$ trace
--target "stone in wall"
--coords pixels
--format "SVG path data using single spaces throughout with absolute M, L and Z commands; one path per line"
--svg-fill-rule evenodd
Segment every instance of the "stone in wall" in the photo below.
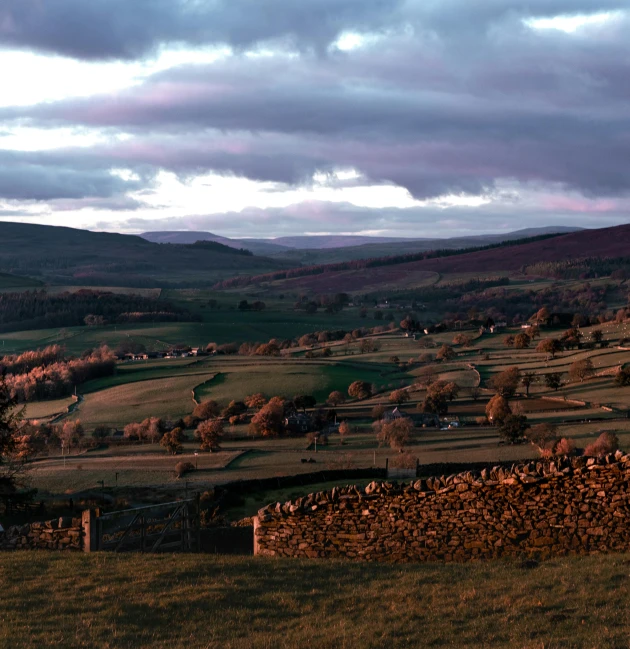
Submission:
M 44 549 L 54 550 L 79 551 L 83 550 L 83 530 L 80 518 L 61 517 L 57 519 L 41 522 L 30 523 L 9 527 L 4 533 L 0 533 L 0 551 L 7 550 Z
M 270 505 L 260 510 L 255 521 L 255 553 L 265 556 L 344 558 L 359 560 L 399 562 L 412 561 L 465 561 L 521 555 L 545 557 L 625 550 L 630 549 L 630 456 L 618 452 L 603 458 L 558 458 L 550 462 L 534 461 L 513 466 L 414 481 L 408 484 L 373 482 L 364 489 L 352 486 L 317 493 L 292 501 Z

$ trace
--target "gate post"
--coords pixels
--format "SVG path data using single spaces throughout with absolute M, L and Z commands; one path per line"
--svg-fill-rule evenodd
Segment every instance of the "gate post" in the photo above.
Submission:
M 257 531 L 260 526 L 260 520 L 258 516 L 253 516 L 253 553 L 256 557 L 260 552 Z
M 91 508 L 82 512 L 83 544 L 83 552 L 94 552 L 98 550 L 97 516 L 97 512 Z

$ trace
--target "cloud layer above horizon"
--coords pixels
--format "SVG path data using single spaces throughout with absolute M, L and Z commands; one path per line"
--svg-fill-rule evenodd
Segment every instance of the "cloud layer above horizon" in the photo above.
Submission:
M 173 229 L 207 229 L 232 237 L 264 237 L 310 233 L 360 233 L 415 237 L 453 236 L 555 224 L 600 227 L 628 222 L 630 199 L 630 41 L 630 10 L 625 0 L 532 0 L 526 3 L 501 0 L 227 0 L 0 0 L 0 218 L 131 232 Z

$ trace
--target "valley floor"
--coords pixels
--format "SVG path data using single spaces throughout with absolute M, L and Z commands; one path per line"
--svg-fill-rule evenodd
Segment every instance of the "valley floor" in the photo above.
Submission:
M 43 647 L 142 649 L 247 649 L 308 647 L 314 649 L 356 649 L 437 647 L 480 648 L 627 648 L 630 634 L 630 554 L 557 559 L 530 568 L 518 561 L 456 565 L 420 564 L 404 566 L 193 555 L 133 555 L 24 552 L 0 554 L 0 646 L 15 649 Z

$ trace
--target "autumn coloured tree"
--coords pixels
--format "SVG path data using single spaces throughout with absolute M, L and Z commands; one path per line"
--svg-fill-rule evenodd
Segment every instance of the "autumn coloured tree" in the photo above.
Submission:
M 575 360 L 569 368 L 569 379 L 574 382 L 578 381 L 582 382 L 594 374 L 594 369 L 592 361 L 590 358 Z
M 15 409 L 16 401 L 11 396 L 3 376 L 0 373 L 0 495 L 11 493 L 15 488 L 16 479 L 22 463 L 16 463 L 14 456 L 16 449 L 16 435 L 21 415 Z
M 346 399 L 343 393 L 339 391 L 334 391 L 329 394 L 327 401 L 330 405 L 334 407 L 340 405 L 344 403 Z
M 200 423 L 195 432 L 195 437 L 200 441 L 200 449 L 212 452 L 220 450 L 220 441 L 224 432 L 222 420 L 216 419 L 212 419 Z
M 458 333 L 453 339 L 453 344 L 457 345 L 461 345 L 465 347 L 470 347 L 472 344 L 472 339 L 468 334 Z
M 528 348 L 531 342 L 530 336 L 525 333 L 518 333 L 514 338 L 514 347 L 517 349 L 523 349 Z
M 346 436 L 350 433 L 350 426 L 347 421 L 343 421 L 339 426 L 339 427 L 338 431 L 341 439 L 341 445 L 345 444 L 345 440 Z
M 548 449 L 553 450 L 558 441 L 558 428 L 556 424 L 544 422 L 533 426 L 526 431 L 525 436 L 529 442 L 538 448 L 542 452 Z
M 562 374 L 559 372 L 553 372 L 551 373 L 546 373 L 544 376 L 545 385 L 549 388 L 557 391 L 562 385 Z
M 192 415 L 196 418 L 202 420 L 210 419 L 218 416 L 220 412 L 220 408 L 217 402 L 213 400 L 207 400 L 198 404 L 194 409 Z
M 505 416 L 499 425 L 498 431 L 500 436 L 505 440 L 513 444 L 522 438 L 529 427 L 526 416 L 517 414 L 510 414 Z
M 506 398 L 499 394 L 497 394 L 488 401 L 485 410 L 487 419 L 494 425 L 501 425 L 506 418 L 512 413 Z
M 514 396 L 521 380 L 521 374 L 519 369 L 517 366 L 513 366 L 493 376 L 488 382 L 490 387 L 499 395 L 506 398 Z
M 266 404 L 267 400 L 262 393 L 254 393 L 256 394 L 249 395 L 245 397 L 244 402 L 247 407 L 254 410 L 259 410 Z
M 410 398 L 409 391 L 404 389 L 399 389 L 391 392 L 389 396 L 389 401 L 398 405 L 408 402 Z
M 619 368 L 619 369 L 615 376 L 615 386 L 621 387 L 630 386 L 630 366 L 625 368 Z
M 66 448 L 70 448 L 79 444 L 80 440 L 84 437 L 85 432 L 80 420 L 73 421 L 68 421 L 63 424 L 61 434 L 61 438 Z
M 538 352 L 547 354 L 548 358 L 554 359 L 556 354 L 562 349 L 562 345 L 559 340 L 551 338 L 546 338 L 538 343 L 536 350 Z
M 535 372 L 527 371 L 522 374 L 521 379 L 521 383 L 526 390 L 526 396 L 529 397 L 530 389 L 532 385 L 538 381 L 538 377 Z
M 436 359 L 440 361 L 445 361 L 452 360 L 456 356 L 455 352 L 451 346 L 444 344 L 437 353 Z
M 312 408 L 316 405 L 317 401 L 312 395 L 297 395 L 292 399 L 296 409 L 301 409 L 305 413 L 307 408 Z
M 361 400 L 366 399 L 372 396 L 372 388 L 371 384 L 365 381 L 357 380 L 350 385 L 348 389 L 348 394 L 352 397 Z
M 183 448 L 182 444 L 185 439 L 185 435 L 183 431 L 180 427 L 177 427 L 164 434 L 160 441 L 160 445 L 164 447 L 169 454 L 175 455 L 182 452 Z
M 401 453 L 410 440 L 413 429 L 413 422 L 408 418 L 400 418 L 389 422 L 380 424 L 377 434 L 377 440 L 380 446 L 387 445 Z
M 255 414 L 250 423 L 250 432 L 267 437 L 279 436 L 284 430 L 283 420 L 284 422 L 284 400 L 280 397 L 274 397 Z

